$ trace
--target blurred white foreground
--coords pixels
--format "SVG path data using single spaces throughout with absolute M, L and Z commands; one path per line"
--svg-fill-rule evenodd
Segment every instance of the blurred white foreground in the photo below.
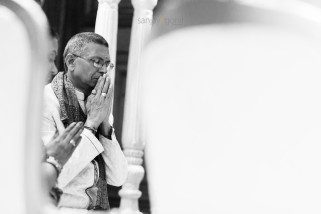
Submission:
M 306 11 L 282 11 L 245 4 L 240 5 L 229 1 L 184 1 L 173 6 L 165 7 L 159 15 L 168 19 L 183 18 L 183 24 L 174 26 L 156 23 L 153 36 L 145 49 L 141 94 L 143 92 L 142 110 L 146 148 L 146 161 L 150 187 L 152 214 L 191 213 L 244 213 L 248 214 L 295 213 L 320 213 L 321 189 L 321 33 L 321 24 L 311 16 L 316 14 L 320 17 L 319 9 L 311 7 Z M 301 8 L 294 2 L 288 1 L 288 8 Z
M 136 213 L 140 193 L 137 189 L 144 171 L 141 165 L 144 146 L 146 142 L 146 163 L 149 178 L 152 214 L 239 213 L 253 214 L 274 213 L 320 213 L 321 189 L 321 83 L 321 11 L 316 7 L 295 1 L 259 1 L 243 0 L 238 3 L 232 1 L 198 0 L 167 1 L 155 20 L 150 41 L 145 48 L 144 57 L 140 58 L 143 42 L 149 32 L 149 26 L 142 26 L 141 17 L 150 18 L 156 1 L 140 1 L 133 1 L 136 5 L 129 70 L 134 72 L 133 84 L 129 88 L 135 89 L 126 95 L 129 100 L 125 107 L 129 119 L 124 121 L 125 126 L 123 139 L 125 151 L 131 166 L 129 179 L 123 189 L 121 209 L 123 213 Z M 47 48 L 46 19 L 38 6 L 31 0 L 17 4 L 15 0 L 2 0 L 0 8 L 0 63 L 1 67 L 0 90 L 1 133 L 0 168 L 2 175 L 0 179 L 2 185 L 0 199 L 1 213 L 56 213 L 52 208 L 44 209 L 43 193 L 41 192 L 39 167 L 41 155 L 39 131 L 43 80 L 47 69 Z M 76 211 L 65 209 L 66 213 Z

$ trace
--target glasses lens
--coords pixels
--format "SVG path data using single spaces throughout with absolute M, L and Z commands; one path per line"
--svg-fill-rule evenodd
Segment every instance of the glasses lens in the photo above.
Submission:
M 114 66 L 114 64 L 113 63 L 109 63 L 109 64 L 107 68 L 107 72 L 109 72 L 113 70 Z
M 94 61 L 93 64 L 93 66 L 97 68 L 100 68 L 104 65 L 100 63 Z
M 110 62 L 108 66 L 109 69 L 113 69 L 114 68 L 114 64 Z

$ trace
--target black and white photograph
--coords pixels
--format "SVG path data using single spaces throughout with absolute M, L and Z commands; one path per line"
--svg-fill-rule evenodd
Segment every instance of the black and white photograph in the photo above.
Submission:
M 0 0 L 0 112 L 1 116 L 0 131 L 0 213 L 16 214 L 237 214 L 321 214 L 321 0 Z

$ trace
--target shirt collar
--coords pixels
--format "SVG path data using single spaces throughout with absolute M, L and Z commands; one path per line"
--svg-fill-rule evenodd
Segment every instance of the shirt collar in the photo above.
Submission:
M 84 101 L 85 98 L 84 93 L 76 89 L 75 88 L 75 92 L 78 100 L 80 100 Z

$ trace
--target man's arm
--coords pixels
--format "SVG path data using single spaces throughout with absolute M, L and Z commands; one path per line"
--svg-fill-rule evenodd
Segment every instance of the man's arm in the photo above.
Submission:
M 105 150 L 97 138 L 89 131 L 85 129 L 81 135 L 82 137 L 80 143 L 74 151 L 72 155 L 63 168 L 58 178 L 58 183 L 60 188 L 63 188 L 65 186 L 74 178 L 99 154 Z M 44 144 L 49 143 L 52 138 L 57 130 L 61 134 L 65 129 L 60 119 L 59 110 L 59 104 L 57 99 L 49 84 L 45 89 L 44 105 L 44 109 L 42 121 L 42 131 L 41 133 Z
M 113 132 L 112 136 L 112 140 L 108 139 L 102 135 L 99 135 L 100 142 L 101 142 L 104 148 L 104 152 L 102 154 L 104 160 L 106 164 L 107 183 L 114 186 L 120 186 L 124 184 L 127 178 L 128 167 L 127 162 L 127 161 Z
M 72 155 L 68 161 L 63 168 L 58 179 L 58 183 L 60 188 L 63 188 L 65 186 L 74 178 L 84 169 L 85 169 L 92 160 L 98 155 L 102 152 L 104 151 L 104 149 L 102 145 L 99 141 L 89 130 L 85 129 L 84 130 L 81 135 L 81 140 L 78 146 L 74 151 Z
M 106 164 L 106 170 L 107 182 L 112 185 L 117 186 L 121 186 L 125 181 L 127 177 L 127 162 L 114 135 L 111 139 L 107 139 L 110 137 L 108 131 L 111 127 L 106 119 L 106 117 L 108 121 L 108 116 L 111 115 L 111 109 L 113 93 L 113 87 L 111 83 L 111 79 L 105 74 L 99 78 L 94 90 L 92 92 L 87 98 L 86 106 L 87 114 L 87 119 L 85 125 L 87 131 L 91 130 L 95 133 L 99 127 L 99 139 L 101 143 L 104 148 L 102 155 Z
M 63 134 L 59 135 L 56 133 L 53 139 L 48 144 L 44 146 L 46 155 L 46 159 L 42 164 L 42 172 L 44 175 L 45 180 L 48 188 L 48 192 L 55 186 L 60 170 L 68 160 L 76 147 L 77 147 L 81 139 L 81 134 L 83 130 L 83 123 L 79 122 L 80 123 L 73 123 L 68 126 L 65 130 Z M 73 141 L 73 144 L 70 142 Z

